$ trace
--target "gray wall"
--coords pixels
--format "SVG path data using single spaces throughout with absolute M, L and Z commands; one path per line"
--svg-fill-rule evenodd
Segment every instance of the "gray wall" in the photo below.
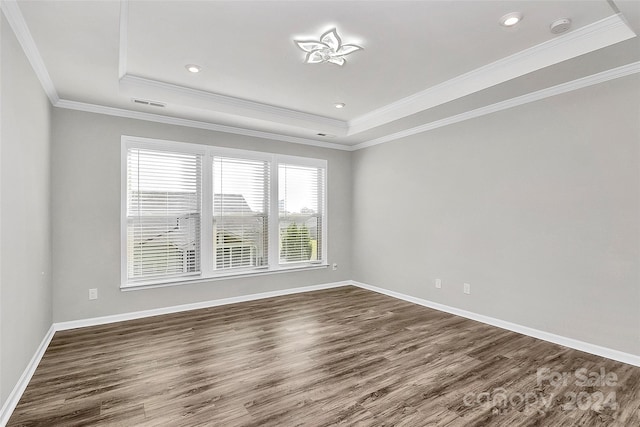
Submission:
M 0 251 L 1 255 L 0 284 L 0 405 L 4 403 L 51 325 L 52 319 L 50 219 L 50 103 L 6 20 L 2 14 L 1 35 L 1 68 L 0 203 Z
M 73 320 L 352 279 L 515 323 L 640 355 L 640 103 L 640 77 L 632 76 L 352 153 L 62 109 L 52 111 L 39 83 L 6 21 L 2 16 L 0 180 L 0 404 L 4 402 L 53 321 Z M 338 262 L 340 268 L 285 273 L 128 292 L 120 292 L 120 136 L 124 134 L 328 159 L 329 167 L 329 263 Z M 99 288 L 99 300 L 88 301 L 88 288 Z M 462 294 L 462 282 L 472 283 L 472 295 Z M 432 279 L 443 278 L 443 289 L 435 290 Z
M 362 282 L 545 331 L 640 355 L 640 79 L 635 75 L 355 152 L 353 156 L 353 279 Z M 471 283 L 471 295 L 462 294 L 463 282 Z M 433 279 L 442 278 L 443 289 L 435 289 Z
M 53 313 L 56 322 L 116 314 L 296 287 L 347 280 L 351 278 L 350 264 L 351 196 L 351 153 L 347 152 L 169 125 L 55 108 L 53 116 L 52 175 L 52 212 L 54 281 Z M 121 138 L 122 134 L 136 136 L 328 159 L 328 196 L 329 262 L 340 264 L 336 272 L 330 268 L 303 272 L 291 272 L 194 284 L 124 292 L 120 290 L 120 217 L 121 189 L 120 166 Z M 88 288 L 98 288 L 98 300 L 88 300 Z

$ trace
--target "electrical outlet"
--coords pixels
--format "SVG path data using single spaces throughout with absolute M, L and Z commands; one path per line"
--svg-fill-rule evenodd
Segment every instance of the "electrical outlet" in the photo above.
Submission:
M 464 283 L 463 291 L 465 294 L 469 294 L 471 293 L 470 286 L 472 286 L 468 283 Z
M 92 288 L 90 289 L 89 290 L 89 300 L 94 300 L 98 299 L 98 292 L 97 288 Z
M 338 265 L 337 263 L 333 263 L 332 268 L 333 271 L 336 271 L 338 269 Z
M 440 288 L 442 287 L 442 283 L 441 279 L 435 279 L 435 286 L 436 288 Z

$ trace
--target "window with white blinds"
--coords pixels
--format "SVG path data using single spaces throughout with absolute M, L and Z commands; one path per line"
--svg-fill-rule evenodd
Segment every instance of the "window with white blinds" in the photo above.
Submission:
M 321 160 L 217 147 L 122 136 L 122 288 L 133 288 L 207 279 L 327 265 L 326 171 L 326 160 Z
M 213 178 L 214 268 L 218 270 L 244 268 L 262 268 L 268 266 L 269 180 L 269 161 L 213 156 Z
M 129 281 L 162 277 L 177 277 L 200 274 L 201 185 L 201 156 L 197 155 L 132 148 L 127 152 L 127 277 Z
M 280 246 L 279 264 L 285 264 L 307 262 L 322 262 L 324 203 L 324 168 L 301 166 L 293 164 L 278 164 L 279 229 Z

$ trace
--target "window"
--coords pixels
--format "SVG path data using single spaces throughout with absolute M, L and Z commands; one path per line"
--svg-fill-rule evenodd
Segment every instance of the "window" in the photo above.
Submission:
M 321 262 L 323 242 L 322 236 L 323 214 L 324 180 L 322 168 L 300 166 L 293 164 L 278 164 L 279 202 L 280 264 L 286 264 L 302 262 Z
M 326 221 L 325 202 L 326 160 L 313 159 L 123 136 L 122 141 L 122 264 L 122 288 L 134 287 L 311 267 L 326 264 Z
M 126 215 L 127 233 L 127 274 L 129 279 L 152 279 L 158 277 L 180 277 L 200 273 L 201 173 L 201 157 L 197 155 L 146 150 L 132 147 L 127 154 L 127 211 Z
M 269 161 L 215 156 L 213 160 L 213 182 L 214 266 L 215 270 L 268 266 L 268 239 L 269 167 Z

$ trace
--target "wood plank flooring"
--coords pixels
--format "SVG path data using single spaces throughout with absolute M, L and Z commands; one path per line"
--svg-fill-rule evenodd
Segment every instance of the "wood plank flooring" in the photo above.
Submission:
M 56 333 L 9 422 L 8 426 L 331 426 L 640 426 L 640 368 L 598 357 L 353 287 L 339 288 L 180 313 Z

